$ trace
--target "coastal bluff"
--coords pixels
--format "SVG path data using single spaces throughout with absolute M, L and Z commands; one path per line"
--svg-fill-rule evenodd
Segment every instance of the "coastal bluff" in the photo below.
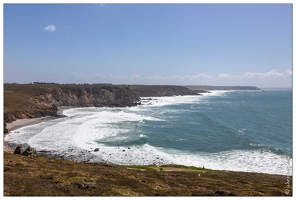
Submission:
M 58 107 L 64 106 L 75 107 L 92 107 L 90 106 L 99 107 L 120 107 L 137 105 L 139 98 L 131 89 L 126 86 L 119 86 L 104 84 L 83 84 L 79 85 L 73 84 L 4 84 L 4 122 L 7 123 L 11 122 L 17 119 L 32 118 L 47 116 L 57 116 Z
M 33 84 L 4 84 L 4 132 L 9 132 L 6 128 L 6 123 L 9 123 L 18 119 L 33 118 L 48 116 L 57 116 L 58 107 L 66 106 L 71 107 L 121 107 L 138 105 L 141 97 L 147 97 L 183 95 L 197 95 L 197 92 L 182 86 L 147 85 L 123 85 L 101 84 L 66 84 L 44 83 L 35 83 Z

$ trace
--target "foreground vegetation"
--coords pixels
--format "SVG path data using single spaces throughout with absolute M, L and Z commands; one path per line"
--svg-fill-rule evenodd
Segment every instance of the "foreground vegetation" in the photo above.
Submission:
M 176 166 L 123 166 L 111 165 L 103 163 L 81 163 L 45 157 L 30 158 L 21 155 L 11 154 L 4 152 L 4 195 L 7 196 L 212 196 L 225 195 L 230 196 L 234 195 L 241 196 L 285 196 L 285 190 L 289 189 L 289 196 L 292 196 L 292 178 L 284 176 L 263 174 L 212 170 L 192 167 Z M 286 187 L 287 177 L 289 180 L 289 188 Z

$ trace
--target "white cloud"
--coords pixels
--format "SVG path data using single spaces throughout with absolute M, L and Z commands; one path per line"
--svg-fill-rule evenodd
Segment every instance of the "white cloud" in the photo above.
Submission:
M 165 76 L 160 76 L 156 75 L 152 76 L 147 76 L 140 78 L 142 77 L 138 76 L 138 80 L 142 80 L 146 82 L 150 82 L 149 81 L 153 84 L 153 83 L 160 84 L 195 84 L 199 81 L 202 81 L 200 80 L 211 78 L 211 76 L 204 74 L 198 74 L 196 75 L 187 75 L 181 76 L 177 75 Z M 150 81 L 154 81 L 155 82 L 152 82 Z M 157 82 L 159 83 L 156 83 Z
M 218 77 L 220 79 L 238 79 L 243 77 L 239 75 L 224 74 L 223 72 L 223 74 L 219 74 Z
M 155 75 L 151 76 L 143 76 L 135 74 L 131 75 L 122 75 L 100 74 L 86 74 L 72 73 L 72 76 L 75 80 L 75 82 L 84 83 L 101 83 L 124 84 L 140 84 L 181 85 L 231 85 L 229 86 L 238 85 L 250 85 L 259 87 L 263 88 L 274 87 L 292 87 L 292 70 L 287 70 L 283 72 L 277 72 L 276 70 L 272 70 L 264 73 L 251 72 L 247 72 L 243 74 L 238 75 L 234 75 L 225 73 L 218 74 L 217 76 L 211 76 L 206 74 L 186 75 L 182 76 L 178 75 L 164 76 Z
M 201 79 L 209 78 L 213 77 L 205 74 L 196 74 L 198 75 L 193 75 L 192 78 L 197 79 Z
M 290 76 L 292 75 L 292 71 L 290 70 L 286 70 L 286 71 L 282 73 L 278 72 L 274 69 L 270 71 L 265 73 L 246 72 L 243 76 L 243 77 L 248 78 L 256 78 L 263 79 L 270 78 L 275 77 L 273 78 L 280 77 L 285 77 Z
M 121 75 L 113 75 L 99 74 L 89 75 L 72 72 L 72 77 L 76 79 L 76 81 L 80 80 L 82 82 L 86 81 L 87 82 L 107 82 L 117 84 L 121 83 L 132 84 L 197 84 L 201 82 L 199 81 L 206 80 L 213 77 L 205 74 L 188 75 L 182 76 L 177 75 L 165 76 L 154 75 L 152 76 L 142 76 L 135 74 L 127 76 Z
M 103 78 L 106 77 L 102 74 L 94 74 L 93 76 L 96 78 Z
M 230 78 L 233 77 L 229 74 L 220 74 L 219 73 L 218 78 Z
M 44 28 L 44 32 L 45 31 L 53 32 L 57 30 L 56 29 L 55 25 L 51 24 L 53 25 L 49 25 Z
M 131 75 L 131 77 L 130 75 L 131 79 L 141 79 L 141 76 L 137 75 Z
M 220 85 L 251 85 L 263 88 L 276 87 L 291 87 L 292 85 L 292 72 L 291 70 L 287 70 L 284 72 L 279 72 L 273 69 L 272 71 L 257 73 L 259 72 L 247 72 L 241 75 L 235 75 L 223 73 L 219 74 L 217 78 L 215 79 L 210 79 L 211 83 L 207 83 L 207 84 Z
M 287 76 L 292 76 L 292 71 L 290 70 L 286 70 L 285 73 Z
M 178 80 L 195 80 L 208 78 L 212 77 L 205 74 L 198 74 L 196 75 L 189 75 L 181 76 L 175 75 L 164 77 L 158 77 L 162 79 Z

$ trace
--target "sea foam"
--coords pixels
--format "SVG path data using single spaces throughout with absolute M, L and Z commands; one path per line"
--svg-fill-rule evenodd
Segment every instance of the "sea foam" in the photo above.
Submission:
M 292 158 L 265 150 L 256 149 L 252 150 L 237 150 L 223 151 L 214 153 L 204 152 L 193 152 L 182 150 L 170 149 L 164 146 L 153 146 L 149 143 L 150 135 L 141 129 L 143 125 L 146 129 L 150 122 L 159 122 L 161 123 L 157 125 L 162 126 L 161 122 L 166 122 L 163 114 L 170 113 L 166 117 L 174 116 L 174 112 L 180 112 L 180 110 L 175 110 L 166 106 L 181 104 L 190 104 L 190 109 L 197 109 L 195 106 L 201 102 L 207 102 L 209 97 L 225 95 L 226 91 L 215 91 L 211 93 L 206 93 L 202 96 L 150 97 L 141 98 L 145 101 L 141 106 L 121 108 L 78 108 L 66 110 L 62 113 L 68 117 L 49 121 L 36 125 L 25 127 L 12 132 L 4 138 L 12 143 L 27 143 L 39 150 L 46 151 L 55 156 L 78 161 L 99 162 L 101 161 L 125 165 L 178 164 L 190 166 L 203 167 L 211 169 L 240 171 L 290 175 L 292 174 Z M 238 134 L 245 135 L 246 129 L 238 129 Z M 186 141 L 186 138 L 179 138 L 180 141 Z

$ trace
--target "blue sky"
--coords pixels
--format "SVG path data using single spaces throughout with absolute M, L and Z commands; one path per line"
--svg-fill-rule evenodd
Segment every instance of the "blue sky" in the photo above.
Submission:
M 35 81 L 46 82 L 69 83 L 102 83 L 125 84 L 163 84 L 186 85 L 254 85 L 260 87 L 292 87 L 292 4 L 4 4 L 4 82 L 30 83 Z

